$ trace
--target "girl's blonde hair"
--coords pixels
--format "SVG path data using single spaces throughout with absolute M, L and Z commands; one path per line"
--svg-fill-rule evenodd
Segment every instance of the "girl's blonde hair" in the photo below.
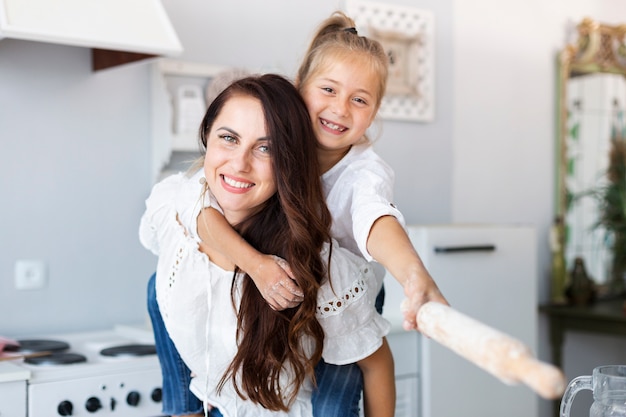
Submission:
M 378 76 L 378 83 L 376 91 L 376 112 L 379 107 L 385 93 L 388 74 L 388 59 L 383 47 L 379 42 L 364 36 L 359 36 L 355 28 L 355 21 L 340 11 L 336 11 L 319 26 L 311 42 L 296 76 L 296 85 L 301 92 L 303 88 L 311 78 L 321 71 L 328 65 L 341 60 L 351 61 L 358 57 L 366 57 L 369 64 L 369 70 Z

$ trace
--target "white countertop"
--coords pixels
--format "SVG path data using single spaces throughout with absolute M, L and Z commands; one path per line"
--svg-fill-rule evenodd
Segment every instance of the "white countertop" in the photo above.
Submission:
M 0 382 L 7 382 L 23 380 L 27 380 L 30 376 L 30 371 L 24 368 L 20 367 L 15 364 L 8 361 L 2 361 L 0 364 Z

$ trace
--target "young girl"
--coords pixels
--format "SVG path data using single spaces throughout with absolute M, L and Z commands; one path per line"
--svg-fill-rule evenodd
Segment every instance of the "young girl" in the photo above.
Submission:
M 322 355 L 336 364 L 357 361 L 368 381 L 382 385 L 367 395 L 380 406 L 372 415 L 392 417 L 394 412 L 393 373 L 386 362 L 388 348 L 382 339 L 390 325 L 373 310 L 376 282 L 370 265 L 350 252 L 329 243 L 330 216 L 324 202 L 314 150 L 315 138 L 304 102 L 289 81 L 277 75 L 265 75 L 236 81 L 215 99 L 207 111 L 200 132 L 205 152 L 203 169 L 191 175 L 180 174 L 169 177 L 156 185 L 146 203 L 147 209 L 141 220 L 140 235 L 142 244 L 159 256 L 156 278 L 157 300 L 166 328 L 181 356 L 193 373 L 190 389 L 214 416 L 310 416 L 314 366 Z M 279 312 L 270 308 L 247 275 L 225 256 L 204 244 L 210 229 L 206 216 L 209 205 L 220 210 L 228 223 L 259 250 L 276 254 L 287 260 L 304 301 L 297 307 Z

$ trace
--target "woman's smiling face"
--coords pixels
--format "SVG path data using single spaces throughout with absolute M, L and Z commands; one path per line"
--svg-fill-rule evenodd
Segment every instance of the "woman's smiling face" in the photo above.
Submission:
M 255 212 L 275 193 L 276 189 L 271 162 L 270 141 L 267 134 L 263 109 L 258 99 L 242 95 L 234 95 L 225 103 L 207 135 L 207 146 L 204 164 L 204 171 L 208 186 L 215 196 L 229 223 L 236 224 Z

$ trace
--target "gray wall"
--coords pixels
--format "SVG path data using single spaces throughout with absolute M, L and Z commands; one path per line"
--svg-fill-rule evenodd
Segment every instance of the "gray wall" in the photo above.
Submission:
M 143 207 L 143 198 L 149 190 L 149 87 L 147 66 L 132 66 L 94 74 L 90 68 L 90 51 L 86 49 L 3 39 L 0 43 L 0 191 L 2 201 L 0 208 L 0 334 L 9 335 L 100 328 L 119 322 L 145 320 L 143 294 L 153 259 L 140 245 L 137 238 L 137 226 Z M 43 290 L 15 291 L 13 279 L 15 262 L 19 259 L 41 259 L 48 265 L 48 284 Z

